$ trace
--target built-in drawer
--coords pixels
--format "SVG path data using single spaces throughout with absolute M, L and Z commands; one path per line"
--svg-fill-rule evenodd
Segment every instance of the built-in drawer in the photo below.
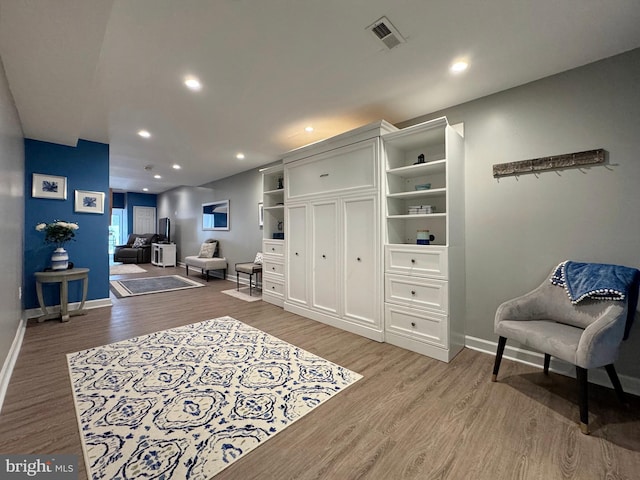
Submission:
M 262 273 L 266 275 L 274 275 L 282 277 L 284 276 L 284 263 L 280 262 L 273 261 L 269 259 L 263 259 L 263 269 Z
M 385 245 L 385 271 L 388 273 L 394 273 L 408 275 L 424 276 L 444 279 L 448 279 L 448 262 L 447 247 L 439 246 L 423 246 L 418 248 L 410 245 L 394 245 Z
M 263 240 L 263 254 L 267 255 L 271 255 L 284 256 L 284 240 Z
M 408 338 L 445 347 L 448 345 L 448 337 L 447 316 L 431 312 L 389 304 L 385 304 L 385 328 L 388 332 Z
M 436 279 L 424 278 L 386 274 L 385 277 L 385 301 L 404 305 L 412 307 L 422 308 L 439 313 L 448 314 L 448 282 Z
M 285 189 L 288 199 L 292 199 L 325 193 L 367 188 L 375 188 L 377 184 L 376 151 L 377 140 L 373 139 L 360 142 L 333 150 L 329 152 L 315 155 L 306 159 L 293 162 L 287 165 L 285 178 L 287 183 Z
M 267 293 L 271 295 L 275 295 L 280 297 L 284 297 L 284 285 L 282 282 L 276 281 L 268 277 L 264 277 L 262 283 L 263 289 L 263 293 Z

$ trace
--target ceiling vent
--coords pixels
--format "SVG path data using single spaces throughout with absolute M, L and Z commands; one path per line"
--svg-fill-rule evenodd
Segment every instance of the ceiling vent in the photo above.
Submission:
M 368 30 L 379 40 L 385 45 L 387 49 L 391 49 L 406 41 L 405 39 L 391 23 L 386 17 L 382 17 L 366 28 Z

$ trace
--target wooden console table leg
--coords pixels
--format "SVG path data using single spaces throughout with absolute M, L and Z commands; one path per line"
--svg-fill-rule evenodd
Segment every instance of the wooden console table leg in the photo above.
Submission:
M 83 287 L 82 301 L 78 309 L 79 310 L 83 310 L 87 296 L 88 290 L 88 282 L 89 280 L 87 275 L 86 277 L 82 279 Z
M 61 322 L 69 322 L 68 303 L 68 282 L 66 278 L 63 278 L 61 282 L 60 291 L 61 318 Z
M 36 291 L 39 304 L 41 309 L 43 313 L 38 319 L 38 323 L 44 322 L 47 317 L 49 313 L 45 305 L 45 303 L 43 297 L 42 285 L 40 282 L 36 282 Z

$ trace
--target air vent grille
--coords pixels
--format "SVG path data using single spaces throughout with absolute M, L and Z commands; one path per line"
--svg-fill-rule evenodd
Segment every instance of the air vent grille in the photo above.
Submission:
M 385 23 L 381 23 L 377 25 L 372 29 L 374 34 L 381 40 L 392 33 L 386 25 Z
M 383 43 L 387 49 L 391 49 L 406 41 L 404 38 L 386 17 L 382 17 L 367 28 L 375 38 Z

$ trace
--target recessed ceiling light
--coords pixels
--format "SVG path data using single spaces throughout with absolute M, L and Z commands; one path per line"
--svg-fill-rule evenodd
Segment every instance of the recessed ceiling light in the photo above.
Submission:
M 161 179 L 162 177 L 161 175 L 157 174 L 155 174 L 154 177 L 156 179 Z
M 199 91 L 202 89 L 202 85 L 199 79 L 193 76 L 190 76 L 185 78 L 184 83 L 189 89 L 195 91 Z
M 237 153 L 236 156 L 237 159 L 241 160 L 245 159 L 245 155 L 242 153 Z
M 468 68 L 468 63 L 464 61 L 458 61 L 454 63 L 453 63 L 450 68 L 451 72 L 456 73 L 460 73 L 464 71 Z
M 178 164 L 173 164 L 172 167 L 173 169 L 177 170 L 181 169 L 181 166 Z
M 305 131 L 308 132 L 313 132 L 314 130 L 315 129 L 311 126 L 307 126 L 306 128 L 305 126 Z
M 143 191 L 146 192 L 149 190 L 149 189 L 145 187 L 144 189 L 143 187 Z
M 138 133 L 138 135 L 144 138 L 150 138 L 151 135 L 149 131 L 145 130 L 139 130 Z

